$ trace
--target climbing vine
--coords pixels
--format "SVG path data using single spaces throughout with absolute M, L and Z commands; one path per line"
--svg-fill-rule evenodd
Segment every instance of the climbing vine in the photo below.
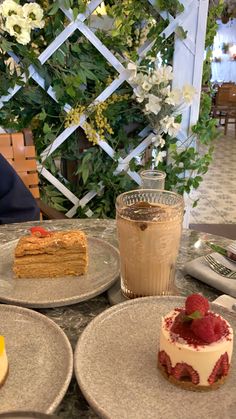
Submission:
M 47 61 L 42 67 L 37 58 L 69 22 L 60 8 L 72 9 L 74 19 L 86 10 L 88 0 L 39 0 L 35 3 L 28 3 L 35 14 L 38 6 L 42 11 L 37 26 L 26 27 L 22 20 L 18 31 L 26 31 L 23 37 L 13 30 L 8 20 L 15 21 L 6 11 L 6 6 L 15 3 L 5 0 L 0 9 L 0 17 L 3 23 L 0 30 L 0 96 L 4 96 L 17 84 L 23 86 L 15 96 L 0 109 L 0 124 L 3 128 L 17 131 L 29 126 L 33 131 L 38 155 L 68 126 L 79 121 L 82 114 L 101 92 L 117 77 L 117 73 L 97 50 L 79 31 L 75 31 Z M 98 191 L 97 195 L 88 205 L 96 217 L 114 216 L 114 202 L 117 194 L 138 186 L 129 177 L 126 172 L 115 174 L 120 157 L 123 157 L 140 142 L 139 132 L 148 124 L 148 117 L 142 110 L 142 104 L 137 102 L 130 84 L 124 83 L 105 103 L 94 105 L 87 114 L 87 123 L 76 131 L 42 164 L 48 169 L 77 196 L 81 197 L 91 190 Z M 187 35 L 181 26 L 176 29 L 176 33 L 166 39 L 161 35 L 172 15 L 174 17 L 183 11 L 183 4 L 177 0 L 156 0 L 151 3 L 146 0 L 105 0 L 103 4 L 92 14 L 87 23 L 95 31 L 97 36 L 117 57 L 126 66 L 130 63 L 136 63 L 140 47 L 146 42 L 153 40 L 153 46 L 146 57 L 139 64 L 143 66 L 160 65 L 155 61 L 158 55 L 163 66 L 172 66 L 175 36 L 183 38 Z M 198 137 L 199 141 L 208 146 L 208 152 L 202 157 L 190 143 L 186 150 L 179 148 L 177 138 L 169 133 L 162 133 L 165 144 L 162 148 L 163 158 L 158 160 L 158 168 L 167 171 L 166 187 L 181 193 L 198 187 L 211 161 L 212 139 L 216 134 L 215 123 L 209 119 L 210 99 L 203 96 L 199 120 L 191 132 Z M 67 211 L 71 205 L 64 196 L 42 178 L 41 183 L 41 190 L 43 198 L 57 209 Z M 55 93 L 55 101 L 29 77 L 29 67 L 31 63 L 45 81 L 46 89 L 50 87 Z M 145 155 L 131 160 L 129 168 L 135 171 L 153 164 L 153 158 L 145 161 Z M 209 16 L 206 46 L 210 45 L 215 29 L 215 17 L 219 10 L 211 11 Z M 97 134 L 115 150 L 112 161 L 97 144 Z M 19 9 L 24 7 L 25 1 L 16 1 L 14 6 L 21 19 L 25 18 Z M 84 216 L 89 208 L 78 209 L 78 216 Z M 73 110 L 67 115 L 64 109 L 66 104 L 70 104 Z M 160 14 L 163 10 L 168 12 L 164 19 Z M 181 114 L 173 123 L 180 124 Z M 68 172 L 73 165 L 73 173 Z M 185 174 L 191 172 L 191 176 Z

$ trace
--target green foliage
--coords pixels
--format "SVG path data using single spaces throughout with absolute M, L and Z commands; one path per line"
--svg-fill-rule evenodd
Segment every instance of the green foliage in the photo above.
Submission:
M 178 14 L 183 12 L 184 11 L 184 7 L 182 3 L 181 3 L 177 0 L 156 0 L 155 3 L 158 10 L 163 11 L 168 11 L 172 16 L 176 16 Z
M 57 51 L 41 67 L 38 57 L 63 29 L 69 22 L 60 8 L 72 9 L 74 19 L 87 8 L 88 0 L 38 0 L 44 10 L 45 28 L 32 32 L 31 44 L 27 45 L 17 44 L 13 37 L 0 35 L 0 96 L 7 95 L 9 89 L 16 85 L 23 86 L 15 96 L 0 109 L 0 124 L 3 128 L 18 131 L 28 126 L 33 130 L 38 156 L 46 147 L 51 145 L 55 138 L 63 131 L 66 113 L 63 106 L 70 104 L 73 108 L 79 105 L 88 106 L 118 75 L 114 69 L 81 33 L 77 31 L 65 41 Z M 43 165 L 67 187 L 80 198 L 90 191 L 95 190 L 98 194 L 87 206 L 78 210 L 78 216 L 85 216 L 88 209 L 92 210 L 95 217 L 115 217 L 115 199 L 118 194 L 138 186 L 124 171 L 118 177 L 115 173 L 120 157 L 124 157 L 141 142 L 138 134 L 147 124 L 146 118 L 132 97 L 133 91 L 126 82 L 117 91 L 118 95 L 126 95 L 126 99 L 110 104 L 104 113 L 114 133 L 106 135 L 106 141 L 116 151 L 113 160 L 99 147 L 87 143 L 80 131 L 76 130 L 65 143 L 44 161 Z M 183 27 L 178 27 L 174 34 L 165 39 L 162 33 L 170 21 L 162 19 L 158 11 L 167 11 L 174 17 L 185 9 L 178 0 L 157 0 L 153 6 L 146 0 L 104 0 L 108 14 L 113 23 L 109 31 L 97 30 L 96 34 L 107 47 L 125 64 L 125 60 L 136 60 L 138 56 L 138 48 L 146 41 L 153 40 L 153 47 L 148 54 L 148 60 L 160 52 L 165 63 L 172 65 L 175 35 L 184 40 L 186 33 Z M 159 164 L 159 168 L 167 173 L 166 187 L 181 193 L 198 187 L 204 175 L 207 171 L 212 158 L 212 139 L 217 136 L 214 120 L 209 119 L 211 101 L 209 95 L 202 95 L 200 115 L 198 123 L 192 128 L 192 132 L 208 150 L 202 155 L 193 147 L 190 140 L 187 148 L 177 143 L 177 139 L 165 136 L 169 159 Z M 42 178 L 41 190 L 42 198 L 57 209 L 66 212 L 72 204 L 56 189 Z M 210 9 L 206 42 L 208 64 L 204 66 L 203 80 L 209 80 L 210 47 L 217 27 L 215 21 L 222 8 L 222 4 Z M 57 103 L 30 78 L 28 67 L 32 64 L 44 80 L 46 88 L 52 87 L 56 96 Z M 67 161 L 75 160 L 77 168 L 73 174 L 73 180 L 68 181 L 58 166 L 57 158 Z M 139 159 L 133 158 L 128 165 L 130 170 L 137 171 L 141 168 Z M 13 60 L 9 60 L 9 53 L 19 58 L 19 65 L 13 65 Z M 144 58 L 142 65 L 148 63 Z M 22 78 L 24 73 L 27 81 Z M 147 168 L 151 162 L 146 162 Z
M 42 192 L 42 199 L 46 202 L 52 207 L 61 212 L 67 212 L 68 208 L 67 209 L 66 204 L 68 204 L 67 199 L 52 185 L 44 183 L 43 187 L 41 188 Z
M 87 210 L 89 209 L 93 211 L 95 218 L 104 217 L 115 217 L 115 200 L 118 194 L 122 193 L 125 190 L 137 188 L 137 186 L 125 172 L 123 172 L 118 176 L 113 173 L 117 167 L 119 154 L 118 152 L 114 161 L 104 158 L 104 153 L 99 147 L 94 147 L 86 150 L 79 156 L 78 163 L 78 168 L 77 172 L 79 180 L 76 191 L 76 195 L 80 196 L 91 190 L 97 191 L 97 195 L 89 204 L 82 209 L 79 209 L 79 215 L 85 216 Z M 99 174 L 99 183 L 98 180 L 98 172 Z
M 196 134 L 199 139 L 201 143 L 206 145 L 211 144 L 212 140 L 218 137 L 218 132 L 216 128 L 217 120 L 214 119 L 209 117 L 211 109 L 211 98 L 208 94 L 204 93 L 202 93 L 201 99 L 199 119 L 196 125 L 192 127 L 192 131 Z
M 211 63 L 212 51 L 211 49 L 213 44 L 214 38 L 216 34 L 218 26 L 217 21 L 216 21 L 221 15 L 224 8 L 224 0 L 219 0 L 218 4 L 212 4 L 209 10 L 207 24 L 206 34 L 205 45 L 206 53 L 207 53 L 205 61 L 204 60 L 203 73 L 202 84 L 204 85 L 209 84 L 211 77 Z

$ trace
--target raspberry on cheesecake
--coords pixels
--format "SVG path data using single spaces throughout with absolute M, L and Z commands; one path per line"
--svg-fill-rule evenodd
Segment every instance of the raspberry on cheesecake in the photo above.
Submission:
M 185 308 L 176 308 L 166 315 L 162 320 L 160 336 L 160 346 L 158 354 L 158 367 L 166 378 L 170 381 L 175 384 L 191 390 L 210 390 L 218 387 L 223 384 L 229 372 L 233 348 L 233 331 L 229 323 L 221 316 L 209 310 L 209 305 L 208 300 L 199 294 L 193 294 L 186 298 Z

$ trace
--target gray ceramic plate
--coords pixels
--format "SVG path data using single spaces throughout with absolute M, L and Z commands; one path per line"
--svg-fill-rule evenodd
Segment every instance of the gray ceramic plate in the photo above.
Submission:
M 59 419 L 59 417 L 54 415 L 49 415 L 41 413 L 33 412 L 10 412 L 6 413 L 0 414 L 0 419 Z
M 46 308 L 64 306 L 77 303 L 81 301 L 87 300 L 107 290 L 114 282 L 119 274 L 119 253 L 117 249 L 105 241 L 97 238 L 88 237 L 89 259 L 88 274 L 78 277 L 45 278 L 37 279 L 14 279 L 12 268 L 14 251 L 17 241 L 13 241 L 0 246 L 0 301 L 2 302 L 34 308 Z
M 5 383 L 0 390 L 0 413 L 24 410 L 48 413 L 52 413 L 60 403 L 66 392 L 71 379 L 73 368 L 73 355 L 71 346 L 68 339 L 62 329 L 45 316 L 29 309 L 8 305 L 0 305 L 0 332 L 4 336 L 9 363 L 9 373 Z
M 231 374 L 225 384 L 220 389 L 210 392 L 192 392 L 177 387 L 165 380 L 157 368 L 157 354 L 159 343 L 159 332 L 162 315 L 167 314 L 172 308 L 183 305 L 185 299 L 181 297 L 147 297 L 119 304 L 103 312 L 90 323 L 82 334 L 77 344 L 74 357 L 75 373 L 82 392 L 94 410 L 103 418 L 121 419 L 125 418 L 134 419 L 200 419 L 205 418 L 209 419 L 236 418 L 236 400 L 235 396 L 236 380 L 236 347 L 234 351 Z M 214 310 L 220 313 L 229 321 L 235 331 L 236 325 L 236 315 L 214 304 Z

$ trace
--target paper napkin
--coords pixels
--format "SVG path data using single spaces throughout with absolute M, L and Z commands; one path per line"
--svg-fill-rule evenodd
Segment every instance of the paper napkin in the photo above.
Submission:
M 228 295 L 223 294 L 213 301 L 213 303 L 217 304 L 235 312 L 236 312 L 236 299 Z
M 208 264 L 202 256 L 198 258 L 193 260 L 187 263 L 184 267 L 184 271 L 188 274 L 195 278 L 200 280 L 205 283 L 221 291 L 226 294 L 233 296 L 231 297 L 236 297 L 236 279 L 232 279 L 224 277 L 218 274 L 211 269 Z M 217 253 L 210 253 L 218 262 L 223 264 L 229 268 L 236 271 L 236 263 L 230 261 L 223 256 Z

